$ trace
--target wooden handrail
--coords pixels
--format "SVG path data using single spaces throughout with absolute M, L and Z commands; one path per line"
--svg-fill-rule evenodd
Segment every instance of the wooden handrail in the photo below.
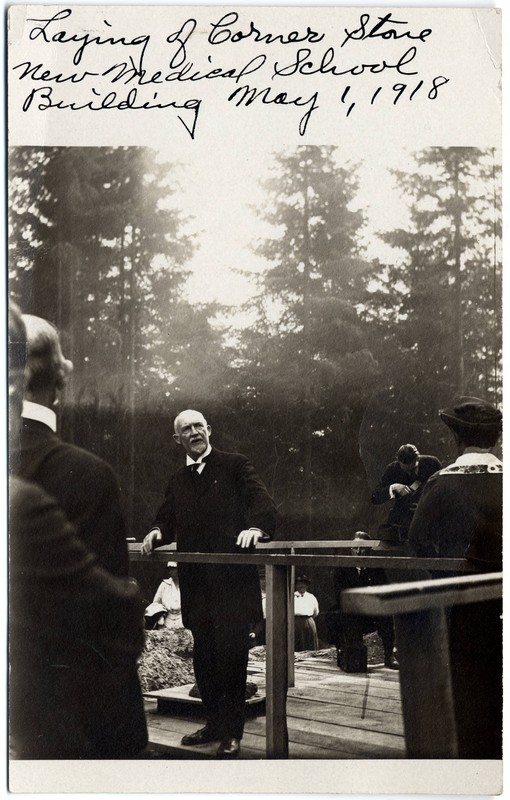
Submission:
M 271 552 L 280 550 L 311 549 L 352 549 L 353 547 L 367 549 L 375 549 L 380 546 L 381 540 L 356 540 L 355 543 L 352 539 L 344 540 L 325 540 L 315 541 L 311 540 L 301 541 L 297 540 L 287 541 L 281 541 L 259 542 L 257 546 L 257 550 L 262 550 Z
M 502 594 L 502 573 L 488 573 L 449 578 L 443 578 L 412 582 L 398 583 L 381 586 L 375 586 L 345 590 L 341 595 L 342 609 L 345 613 L 375 616 L 389 616 L 414 612 L 434 608 L 444 608 L 450 606 L 499 599 Z
M 245 553 L 189 553 L 177 551 L 174 545 L 165 545 L 155 549 L 148 557 L 140 553 L 141 543 L 128 544 L 130 561 L 140 561 L 144 562 L 173 560 L 184 563 L 209 563 L 271 565 L 277 566 L 340 567 L 351 567 L 356 566 L 403 570 L 427 570 L 461 572 L 474 572 L 474 567 L 464 559 L 415 558 L 400 556 L 377 555 L 363 556 L 335 554 L 314 555 L 310 554 L 276 553 L 257 548 Z

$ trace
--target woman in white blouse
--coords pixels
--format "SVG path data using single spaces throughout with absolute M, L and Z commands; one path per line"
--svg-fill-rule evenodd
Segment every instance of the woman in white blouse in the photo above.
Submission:
M 181 612 L 181 598 L 178 579 L 176 562 L 168 562 L 169 576 L 161 582 L 154 597 L 153 601 L 147 608 L 145 612 L 145 618 L 151 621 L 147 627 L 156 628 L 162 628 L 162 627 L 174 629 L 183 627 Z
M 295 651 L 318 650 L 318 640 L 317 631 L 314 619 L 319 613 L 319 608 L 317 598 L 307 590 L 311 582 L 309 578 L 305 575 L 297 575 L 295 582 L 294 606 L 295 626 Z

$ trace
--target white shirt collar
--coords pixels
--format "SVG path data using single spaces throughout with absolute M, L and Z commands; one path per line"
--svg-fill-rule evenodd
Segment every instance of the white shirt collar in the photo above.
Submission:
M 200 473 L 205 467 L 205 463 L 202 463 L 205 458 L 209 455 L 212 450 L 210 443 L 205 451 L 197 460 L 192 459 L 188 454 L 186 457 L 186 466 L 190 466 L 194 464 L 200 464 L 201 466 L 196 470 Z
M 471 452 L 469 453 L 464 453 L 456 459 L 455 464 L 461 466 L 481 465 L 492 466 L 502 466 L 502 462 L 493 454 L 489 452 Z
M 57 420 L 55 412 L 51 409 L 43 405 L 26 400 L 23 401 L 22 416 L 24 418 L 40 422 L 46 425 L 55 433 L 57 429 Z

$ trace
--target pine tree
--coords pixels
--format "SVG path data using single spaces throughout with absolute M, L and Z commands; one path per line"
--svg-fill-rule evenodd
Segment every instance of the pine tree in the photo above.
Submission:
M 278 418 L 273 435 L 275 448 L 279 445 L 288 467 L 285 491 L 303 511 L 309 536 L 311 531 L 314 505 L 320 501 L 322 510 L 327 505 L 332 517 L 338 516 L 338 499 L 331 496 L 343 455 L 346 462 L 358 454 L 347 456 L 357 446 L 347 439 L 355 426 L 353 415 L 358 413 L 376 371 L 376 363 L 365 347 L 362 326 L 358 317 L 356 299 L 365 263 L 361 257 L 358 238 L 363 221 L 361 213 L 351 208 L 357 189 L 355 168 L 339 167 L 335 161 L 335 148 L 303 146 L 277 157 L 273 178 L 267 183 L 268 203 L 262 215 L 274 226 L 275 234 L 259 245 L 258 253 L 268 259 L 269 267 L 262 280 L 263 299 L 259 301 L 263 312 L 254 332 L 248 332 L 244 338 L 253 404 L 278 405 Z
M 372 346 L 385 378 L 385 386 L 373 408 L 373 420 L 385 439 L 394 443 L 398 434 L 428 449 L 431 441 L 442 443 L 446 436 L 437 420 L 437 410 L 459 395 L 482 396 L 493 402 L 500 400 L 501 322 L 501 266 L 498 255 L 500 233 L 499 168 L 493 151 L 459 147 L 443 148 L 433 147 L 416 154 L 416 169 L 411 173 L 397 172 L 398 184 L 410 206 L 410 223 L 408 227 L 386 233 L 382 238 L 396 250 L 393 263 L 376 263 L 367 277 L 367 291 L 364 312 L 370 324 Z

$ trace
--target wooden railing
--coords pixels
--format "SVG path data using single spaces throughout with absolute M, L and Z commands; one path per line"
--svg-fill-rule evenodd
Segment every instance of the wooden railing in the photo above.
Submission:
M 400 668 L 400 683 L 407 754 L 409 758 L 458 758 L 456 719 L 454 709 L 450 663 L 449 640 L 445 611 L 448 607 L 500 599 L 502 595 L 502 573 L 485 574 L 394 584 L 383 586 L 347 590 L 342 595 L 342 609 L 347 613 L 374 616 L 393 616 Z M 480 686 L 474 686 L 473 691 L 482 690 Z
M 252 564 L 265 567 L 266 576 L 266 753 L 268 758 L 288 758 L 288 743 L 286 713 L 287 690 L 293 683 L 294 650 L 293 645 L 293 567 L 335 567 L 350 566 L 377 567 L 387 570 L 409 571 L 426 570 L 468 572 L 473 568 L 463 559 L 423 559 L 386 555 L 370 555 L 356 556 L 342 554 L 353 547 L 353 540 L 344 540 L 340 542 L 274 542 L 258 545 L 255 550 L 244 553 L 190 553 L 178 552 L 173 544 L 159 547 L 149 556 L 143 556 L 140 551 L 141 544 L 128 544 L 130 560 L 148 563 L 172 560 L 184 563 Z M 334 551 L 328 554 L 308 554 L 294 551 L 327 549 Z M 373 541 L 360 541 L 359 546 L 374 551 L 378 545 Z

